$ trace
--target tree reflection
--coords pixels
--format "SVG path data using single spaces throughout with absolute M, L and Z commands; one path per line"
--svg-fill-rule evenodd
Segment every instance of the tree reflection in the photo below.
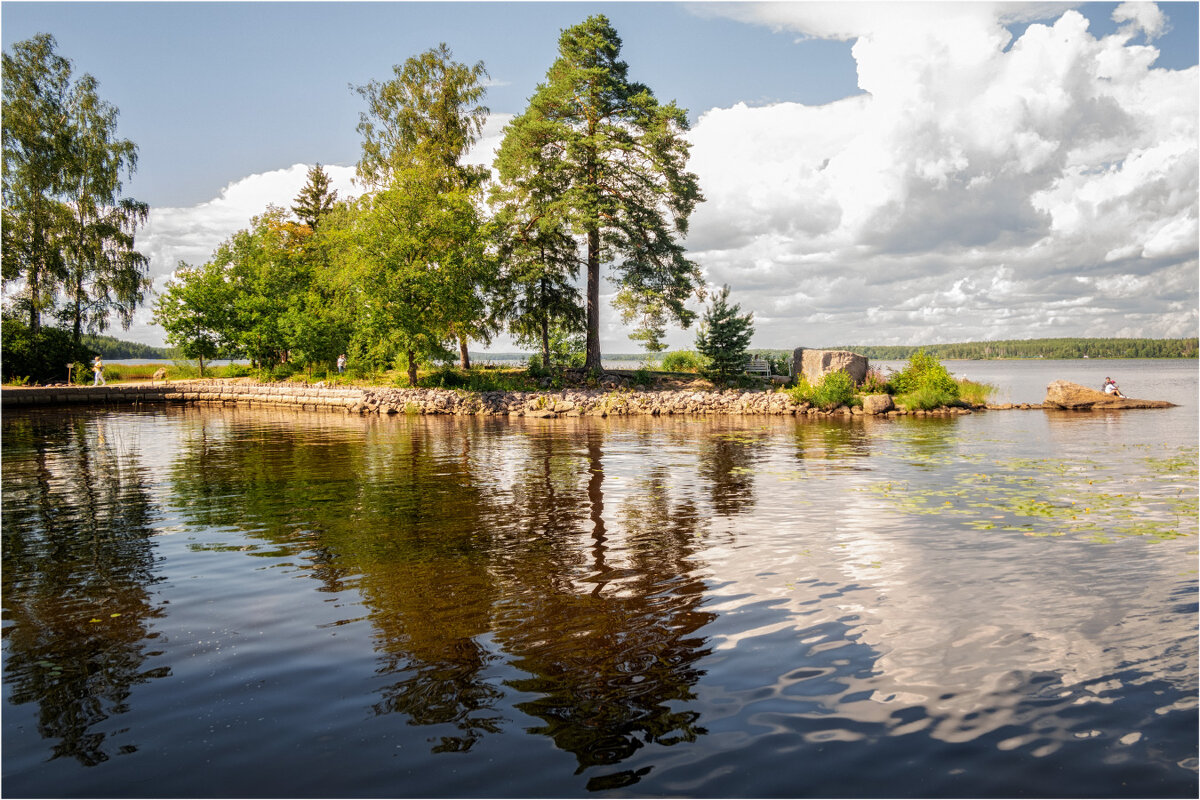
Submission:
M 586 430 L 586 505 L 589 525 L 550 530 L 540 549 L 511 553 L 502 570 L 512 584 L 497 638 L 527 677 L 507 682 L 515 689 L 538 695 L 516 707 L 545 722 L 529 731 L 550 736 L 558 747 L 576 755 L 580 773 L 591 767 L 619 764 L 647 743 L 670 745 L 705 734 L 695 711 L 679 710 L 675 704 L 693 699 L 692 688 L 702 674 L 695 663 L 710 652 L 697 632 L 715 616 L 698 610 L 704 589 L 690 562 L 700 516 L 692 506 L 672 505 L 667 495 L 665 470 L 658 470 L 646 478 L 647 492 L 625 499 L 613 525 L 605 518 L 603 433 L 594 426 Z M 607 788 L 636 782 L 644 771 L 623 771 L 590 779 L 589 789 Z M 563 579 L 563 570 L 582 562 L 591 568 L 583 583 Z
M 683 708 L 701 674 L 697 662 L 709 652 L 699 630 L 715 617 L 700 610 L 705 585 L 694 573 L 695 541 L 706 523 L 694 500 L 673 498 L 666 467 L 650 470 L 626 496 L 606 497 L 604 435 L 599 426 L 582 423 L 581 433 L 427 417 L 378 421 L 369 426 L 313 435 L 283 426 L 232 433 L 197 431 L 174 469 L 181 509 L 208 525 L 231 525 L 310 561 L 324 588 L 353 586 L 370 612 L 383 684 L 371 709 L 376 715 L 399 713 L 411 724 L 444 728 L 434 737 L 434 752 L 469 751 L 484 735 L 501 730 L 507 690 L 490 672 L 516 666 L 529 677 L 507 681 L 508 687 L 537 696 L 516 707 L 545 721 L 532 732 L 545 734 L 578 758 L 581 768 L 617 764 L 649 742 L 668 745 L 702 736 L 696 713 Z M 637 780 L 636 772 L 597 778 L 600 786 Z
M 705 436 L 698 445 L 699 474 L 710 483 L 711 500 L 713 512 L 720 516 L 730 516 L 752 509 L 755 501 L 753 465 L 757 458 L 757 450 L 764 436 L 744 431 L 722 431 Z
M 54 739 L 53 757 L 69 756 L 90 767 L 115 755 L 106 733 L 97 728 L 109 715 L 125 712 L 132 686 L 169 674 L 168 668 L 142 670 L 146 658 L 159 654 L 145 649 L 157 635 L 149 630 L 149 622 L 163 613 L 152 602 L 147 588 L 156 582 L 149 480 L 134 451 L 123 449 L 119 431 L 100 420 L 85 416 L 5 415 L 3 431 L 3 595 L 6 647 L 5 680 L 12 686 L 12 703 L 39 703 L 38 728 L 43 738 Z M 136 751 L 136 745 L 124 745 L 119 752 Z
M 272 542 L 274 555 L 282 551 L 306 560 L 324 592 L 356 588 L 370 612 L 380 658 L 378 674 L 397 678 L 380 690 L 382 698 L 371 707 L 375 714 L 403 713 L 413 725 L 451 725 L 457 733 L 440 737 L 434 752 L 468 750 L 484 733 L 497 731 L 501 715 L 493 709 L 501 693 L 480 674 L 494 658 L 478 640 L 489 631 L 489 608 L 495 598 L 488 569 L 489 518 L 497 515 L 489 498 L 477 488 L 472 457 L 473 430 L 434 419 L 383 421 L 369 429 L 366 443 L 359 427 L 333 427 L 316 435 L 260 416 L 258 425 L 227 427 L 219 420 L 199 420 L 190 443 L 172 469 L 179 504 L 190 518 L 209 526 L 236 526 L 248 534 Z

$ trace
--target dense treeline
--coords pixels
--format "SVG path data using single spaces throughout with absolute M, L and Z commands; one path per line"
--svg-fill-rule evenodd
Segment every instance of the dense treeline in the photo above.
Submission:
M 687 171 L 686 113 L 672 103 L 660 104 L 648 88 L 628 79 L 616 32 L 602 15 L 562 31 L 557 58 L 523 113 L 506 126 L 493 169 L 465 163 L 467 152 L 478 140 L 487 117 L 485 67 L 457 62 L 444 44 L 404 61 L 389 80 L 357 88 L 367 107 L 357 127 L 363 141 L 356 182 L 366 190 L 359 198 L 338 200 L 319 164 L 289 211 L 271 206 L 217 249 L 208 264 L 181 264 L 156 307 L 156 321 L 165 328 L 168 342 L 192 359 L 243 358 L 277 374 L 317 365 L 327 369 L 344 353 L 351 371 L 403 370 L 415 384 L 419 365 L 458 359 L 469 369 L 469 342 L 486 343 L 504 329 L 523 347 L 539 350 L 543 365 L 582 355 L 587 367 L 599 370 L 599 275 L 604 266 L 616 285 L 616 306 L 627 321 L 641 322 L 634 339 L 659 347 L 668 321 L 688 325 L 695 317 L 684 301 L 703 292 L 701 272 L 681 248 L 690 213 L 701 199 L 695 175 Z
M 600 369 L 600 275 L 603 268 L 616 286 L 615 306 L 626 320 L 640 323 L 634 338 L 659 349 L 668 322 L 689 326 L 696 316 L 685 301 L 704 297 L 701 271 L 682 249 L 689 217 L 701 197 L 696 176 L 688 170 L 687 113 L 629 77 L 617 33 L 602 15 L 562 31 L 556 58 L 523 113 L 508 123 L 493 168 L 466 163 L 490 113 L 483 103 L 488 77 L 483 64 L 462 64 L 443 43 L 396 66 L 392 78 L 356 88 L 366 105 L 357 128 L 363 142 L 355 181 L 365 192 L 357 198 L 338 198 L 319 163 L 289 210 L 270 205 L 199 265 L 180 263 L 156 305 L 155 318 L 178 355 L 191 359 L 242 358 L 277 375 L 317 366 L 328 369 L 345 353 L 352 372 L 403 368 L 414 382 L 419 364 L 459 359 L 469 369 L 469 342 L 483 343 L 506 329 L 522 347 L 539 349 L 544 364 L 581 352 L 589 368 Z M 145 259 L 133 249 L 133 230 L 145 220 L 146 206 L 120 196 L 120 177 L 133 171 L 137 148 L 114 135 L 115 110 L 95 98 L 90 77 L 71 89 L 68 62 L 53 53 L 53 38 L 43 35 L 17 45 L 4 59 L 4 281 L 18 284 L 5 317 L 31 351 L 12 363 L 61 362 L 56 337 L 52 358 L 40 329 L 47 314 L 73 330 L 73 359 L 86 355 L 82 333 L 100 333 L 113 312 L 127 325 L 148 286 Z
M 1115 338 L 1052 338 L 1048 339 L 1006 340 L 925 345 L 921 346 L 854 346 L 827 348 L 850 350 L 876 360 L 905 360 L 920 349 L 940 359 L 1022 359 L 1131 358 L 1197 358 L 1198 338 L 1166 339 Z

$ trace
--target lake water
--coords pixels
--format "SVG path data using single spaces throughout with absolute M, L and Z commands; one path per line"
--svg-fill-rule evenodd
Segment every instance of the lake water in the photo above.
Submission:
M 1001 399 L 1039 402 L 1048 381 L 1060 377 L 1094 385 L 1111 374 L 1129 395 L 1178 402 L 1180 408 L 1102 413 L 1003 411 L 948 418 L 847 419 L 743 418 L 537 419 L 382 417 L 224 409 L 6 411 L 3 417 L 3 779 L 5 796 L 570 797 L 582 796 L 1043 797 L 1195 797 L 1197 793 L 1197 369 L 1195 361 L 948 362 L 955 372 L 998 385 Z

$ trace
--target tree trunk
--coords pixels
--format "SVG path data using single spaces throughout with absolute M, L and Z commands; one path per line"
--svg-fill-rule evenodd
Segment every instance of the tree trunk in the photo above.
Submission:
M 460 358 L 460 365 L 463 370 L 470 370 L 471 366 L 468 348 L 468 343 L 466 337 L 460 335 L 458 338 L 459 340 Z
M 599 337 L 599 300 L 600 278 L 600 237 L 598 228 L 591 228 L 587 234 L 587 328 L 585 369 L 590 372 L 598 372 L 602 370 Z
M 80 347 L 82 331 L 82 276 L 78 275 L 76 281 L 74 303 L 73 345 L 76 350 Z
M 551 360 L 549 338 L 549 324 L 548 315 L 544 315 L 541 321 L 542 360 L 544 369 L 549 367 Z
M 607 541 L 606 528 L 603 517 L 604 501 L 602 486 L 604 476 L 602 459 L 601 436 L 598 432 L 589 431 L 587 442 L 589 480 L 587 490 L 590 507 L 590 517 L 593 524 L 592 539 L 593 575 L 603 575 L 614 570 L 606 562 Z M 592 594 L 598 596 L 608 581 L 603 579 L 597 582 Z
M 40 320 L 38 310 L 38 278 L 39 272 L 38 265 L 34 264 L 31 268 L 29 274 L 28 281 L 30 293 L 30 304 L 29 308 L 30 320 L 29 327 L 31 334 L 36 334 L 40 327 Z
M 199 376 L 202 380 L 204 376 L 204 360 L 203 356 L 198 357 L 199 369 Z
M 407 374 L 410 387 L 416 387 L 418 378 L 417 371 L 417 361 L 415 352 L 410 348 L 407 352 L 408 365 Z

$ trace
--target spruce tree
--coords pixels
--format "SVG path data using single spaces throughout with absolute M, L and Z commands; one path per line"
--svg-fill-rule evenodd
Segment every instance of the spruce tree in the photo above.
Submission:
M 337 191 L 330 191 L 330 178 L 319 163 L 308 170 L 307 182 L 296 198 L 292 210 L 299 220 L 315 232 L 320 221 L 333 207 L 337 199 Z
M 747 350 L 754 332 L 752 313 L 741 314 L 738 303 L 731 306 L 727 303 L 731 287 L 726 285 L 712 299 L 711 306 L 706 310 L 697 335 L 696 346 L 699 353 L 706 358 L 707 363 L 701 373 L 715 382 L 728 380 L 742 373 L 747 359 Z

